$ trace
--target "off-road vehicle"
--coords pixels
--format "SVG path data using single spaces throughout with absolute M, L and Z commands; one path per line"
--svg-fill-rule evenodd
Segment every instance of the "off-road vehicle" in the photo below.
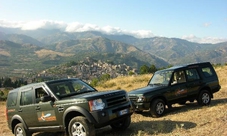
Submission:
M 218 78 L 214 69 L 209 62 L 200 63 L 188 64 L 180 66 L 174 66 L 170 68 L 158 71 L 154 73 L 147 86 L 145 87 L 130 91 L 129 93 L 129 97 L 132 102 L 134 109 L 135 107 L 135 112 L 141 112 L 148 109 L 152 117 L 159 117 L 163 115 L 166 109 L 166 105 L 170 109 L 174 103 L 185 104 L 187 101 L 194 102 L 194 100 L 197 100 L 198 104 L 203 105 L 209 105 L 213 97 L 213 93 L 219 91 L 221 87 L 220 87 Z
M 76 78 L 71 79 L 64 79 L 30 84 L 13 90 L 9 92 L 6 105 L 6 115 L 8 126 L 16 136 L 28 136 L 35 132 L 53 131 L 56 132 L 64 132 L 68 135 L 73 136 L 82 136 L 95 135 L 95 129 L 109 125 L 114 129 L 121 130 L 128 128 L 131 122 L 131 116 L 133 112 L 133 108 L 125 90 L 116 90 L 101 92 L 98 91 L 85 82 Z

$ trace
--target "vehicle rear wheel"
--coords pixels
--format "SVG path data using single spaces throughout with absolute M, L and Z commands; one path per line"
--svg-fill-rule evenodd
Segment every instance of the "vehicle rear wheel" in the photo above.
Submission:
M 206 90 L 202 90 L 199 95 L 198 99 L 197 100 L 199 105 L 204 106 L 205 105 L 209 105 L 211 101 L 211 96 L 210 92 Z
M 152 101 L 150 109 L 150 112 L 151 116 L 156 118 L 162 116 L 164 114 L 165 110 L 165 102 L 161 99 L 154 99 L 156 100 Z
M 23 124 L 21 123 L 19 123 L 15 126 L 14 131 L 14 135 L 17 136 L 31 136 L 31 133 L 27 130 L 25 129 Z
M 118 122 L 114 123 L 110 125 L 112 128 L 112 129 L 119 130 L 124 130 L 128 128 L 131 122 L 131 116 L 129 116 L 125 118 Z
M 95 136 L 95 129 L 93 125 L 84 117 L 82 116 L 77 116 L 79 117 L 75 117 L 72 119 L 71 120 L 68 127 L 68 132 L 69 136 Z

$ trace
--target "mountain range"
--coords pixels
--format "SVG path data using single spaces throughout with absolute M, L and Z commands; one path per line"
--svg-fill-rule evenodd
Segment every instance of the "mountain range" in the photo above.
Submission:
M 124 63 L 130 66 L 138 69 L 143 65 L 147 65 L 149 66 L 153 64 L 157 67 L 165 67 L 169 65 L 176 65 L 196 62 L 209 61 L 216 64 L 219 63 L 223 64 L 226 63 L 227 53 L 227 42 L 215 44 L 203 44 L 190 42 L 186 40 L 175 38 L 158 37 L 139 39 L 129 35 L 110 35 L 95 31 L 69 33 L 58 30 L 47 30 L 43 29 L 33 30 L 23 30 L 15 28 L 6 28 L 0 27 L 0 75 L 11 74 L 15 72 L 15 69 L 30 69 L 34 71 L 42 70 L 71 61 L 80 61 L 87 57 L 96 58 L 94 59 L 110 62 L 116 64 L 122 64 Z

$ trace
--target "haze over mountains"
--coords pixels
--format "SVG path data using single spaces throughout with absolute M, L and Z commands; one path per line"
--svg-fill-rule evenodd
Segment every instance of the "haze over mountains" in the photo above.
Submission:
M 78 61 L 82 60 L 86 57 L 91 57 L 93 58 L 111 62 L 117 64 L 124 63 L 130 66 L 137 68 L 145 64 L 149 66 L 153 64 L 157 67 L 165 67 L 169 65 L 174 65 L 197 62 L 208 61 L 212 63 L 226 63 L 227 53 L 227 42 L 215 44 L 203 44 L 190 42 L 182 39 L 174 38 L 157 37 L 140 39 L 129 35 L 107 35 L 97 31 L 77 32 L 72 33 L 60 31 L 56 29 L 50 30 L 41 29 L 33 30 L 23 30 L 15 28 L 6 28 L 0 27 L 0 73 L 3 73 L 8 70 L 17 69 L 30 69 L 39 70 L 71 61 Z

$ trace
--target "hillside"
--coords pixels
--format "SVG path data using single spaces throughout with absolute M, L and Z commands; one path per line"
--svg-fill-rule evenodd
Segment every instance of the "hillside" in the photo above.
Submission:
M 213 63 L 226 63 L 225 59 L 226 59 L 227 42 L 215 44 L 200 44 L 177 38 L 156 37 L 150 38 L 144 38 L 140 39 L 129 35 L 110 35 L 106 34 L 96 31 L 76 32 L 72 33 L 63 32 L 59 30 L 55 29 L 49 30 L 45 29 L 29 30 L 21 30 L 14 28 L 6 28 L 0 27 L 0 33 L 1 37 L 0 40 L 9 40 L 17 42 L 17 41 L 21 43 L 22 41 L 26 42 L 30 40 L 33 44 L 39 42 L 40 45 L 48 46 L 56 43 L 74 40 L 89 39 L 103 37 L 101 38 L 106 38 L 113 41 L 117 41 L 123 43 L 134 46 L 140 49 L 144 52 L 154 55 L 158 58 L 161 58 L 165 60 L 170 64 L 189 63 L 191 62 L 210 61 Z M 25 36 L 31 37 L 29 38 Z
M 144 52 L 134 46 L 126 44 L 121 42 L 115 41 L 110 40 L 105 38 L 100 37 L 98 38 L 93 38 L 77 40 L 72 40 L 59 42 L 43 47 L 32 44 L 24 43 L 23 44 L 5 40 L 0 40 L 0 55 L 2 56 L 0 59 L 1 64 L 0 71 L 0 76 L 12 76 L 14 69 L 30 69 L 34 72 L 38 72 L 54 66 L 66 63 L 72 61 L 76 61 L 78 62 L 88 57 L 94 58 L 98 60 L 106 61 L 110 61 L 116 64 L 126 64 L 134 68 L 139 69 L 139 67 L 145 64 L 148 65 L 154 64 L 158 67 L 161 67 L 169 65 L 168 63 L 154 55 Z M 8 75 L 5 73 L 11 73 Z
M 159 57 L 162 58 L 171 64 L 175 65 L 176 64 L 182 64 L 186 62 L 188 63 L 205 61 L 209 61 L 212 63 L 226 63 L 227 54 L 226 56 L 227 48 L 227 41 L 226 43 L 212 44 L 203 44 L 195 43 L 180 39 L 176 38 L 155 37 L 153 38 L 142 39 L 132 44 L 144 51 L 149 53 L 154 54 Z
M 215 44 L 202 44 L 190 42 L 182 39 L 161 37 L 145 38 L 140 39 L 129 35 L 108 35 L 97 31 L 77 32 L 72 33 L 64 32 L 55 29 L 51 30 L 42 29 L 34 30 L 22 30 L 14 28 L 4 28 L 0 27 L 0 76 L 6 76 L 15 74 L 14 69 L 30 69 L 33 73 L 37 72 L 72 61 L 80 61 L 87 57 L 90 57 L 99 60 L 106 61 L 110 61 L 116 64 L 125 64 L 138 69 L 143 65 L 154 65 L 159 68 L 168 66 L 169 65 L 175 65 L 189 63 L 208 61 L 214 64 L 225 64 L 227 57 L 227 42 Z M 16 72 L 17 76 L 21 76 L 25 73 Z

